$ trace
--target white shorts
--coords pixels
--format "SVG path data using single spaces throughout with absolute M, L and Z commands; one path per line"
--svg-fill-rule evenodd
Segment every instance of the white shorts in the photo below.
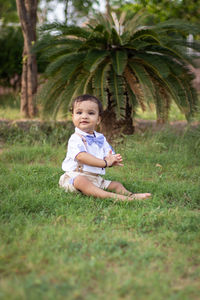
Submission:
M 89 180 L 96 186 L 102 189 L 107 189 L 111 182 L 110 180 L 106 180 L 104 179 L 99 175 L 92 175 L 80 172 L 77 172 L 73 171 L 71 172 L 66 172 L 60 177 L 59 182 L 59 186 L 63 188 L 67 192 L 78 192 L 78 191 L 74 186 L 73 182 L 76 177 L 80 175 L 80 176 L 84 176 Z

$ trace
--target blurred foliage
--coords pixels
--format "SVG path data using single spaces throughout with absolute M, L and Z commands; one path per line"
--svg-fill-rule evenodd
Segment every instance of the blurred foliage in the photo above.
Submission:
M 118 11 L 126 11 L 130 14 L 134 12 L 135 13 L 140 10 L 145 8 L 150 15 L 148 22 L 153 23 L 151 22 L 157 23 L 171 19 L 180 19 L 192 22 L 199 22 L 200 6 L 200 0 L 175 0 L 171 1 L 165 0 L 160 1 L 158 0 L 138 0 L 133 2 L 132 4 L 132 0 L 125 4 L 126 1 L 120 1 L 123 2 L 121 6 L 118 6 Z
M 21 29 L 20 27 L 15 27 L 8 26 L 0 28 L 0 84 L 4 86 L 13 86 L 15 89 L 19 84 L 22 71 L 22 60 L 23 42 L 23 38 L 22 34 Z
M 21 78 L 22 70 L 22 65 L 23 41 L 23 37 L 22 32 L 20 27 L 16 26 L 4 26 L 0 28 L 0 85 L 2 86 L 13 87 L 15 90 L 20 87 Z M 43 73 L 47 65 L 46 60 L 38 54 L 37 56 L 38 72 Z
M 32 144 L 39 143 L 46 144 L 47 142 L 53 145 L 66 144 L 70 136 L 74 130 L 74 126 L 73 126 L 72 122 L 50 122 L 28 121 L 13 122 L 5 121 L 1 121 L 0 126 L 0 142 L 7 142 L 12 144 L 19 143 L 24 143 L 30 145 L 34 145 Z
M 1 20 L 2 24 L 13 23 L 19 23 L 19 19 L 18 17 L 16 5 L 16 1 L 14 0 L 0 0 L 0 22 Z

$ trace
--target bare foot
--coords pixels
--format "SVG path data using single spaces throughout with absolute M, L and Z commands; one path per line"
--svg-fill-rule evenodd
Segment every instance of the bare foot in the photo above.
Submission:
M 142 200 L 146 199 L 152 196 L 151 195 L 150 193 L 149 193 L 133 194 L 133 193 L 126 196 L 124 195 L 115 194 L 115 198 L 116 198 L 115 202 L 120 201 L 127 201 Z
M 132 194 L 131 197 L 132 199 L 141 200 L 147 199 L 152 196 L 151 195 L 150 193 L 138 193 L 136 194 Z

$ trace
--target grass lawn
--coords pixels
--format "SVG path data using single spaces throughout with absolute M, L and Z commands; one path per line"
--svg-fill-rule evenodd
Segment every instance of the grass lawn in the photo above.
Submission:
M 66 151 L 66 143 L 57 144 L 55 141 L 42 139 L 35 142 L 26 136 L 0 141 L 0 275 L 0 299 L 57 299 L 81 300 L 100 299 L 171 299 L 178 300 L 199 299 L 200 290 L 200 170 L 199 131 L 186 132 L 182 135 L 178 135 L 169 130 L 153 134 L 148 133 L 126 137 L 124 142 L 115 146 L 116 150 L 123 155 L 125 166 L 121 168 L 109 168 L 105 178 L 121 181 L 126 187 L 134 192 L 151 192 L 154 196 L 148 200 L 129 203 L 114 203 L 113 201 L 90 198 L 79 194 L 66 193 L 58 187 L 58 180 L 62 172 L 60 167 Z

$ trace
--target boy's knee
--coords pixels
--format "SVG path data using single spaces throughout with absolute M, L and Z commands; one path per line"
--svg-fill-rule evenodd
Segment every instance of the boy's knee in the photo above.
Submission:
M 120 189 L 124 186 L 119 182 L 115 181 L 112 181 L 110 187 L 111 189 L 116 190 Z
M 122 183 L 116 181 L 115 183 L 117 187 L 122 187 L 123 186 Z
M 74 183 L 74 187 L 79 190 L 86 185 L 87 185 L 88 180 L 83 176 L 79 175 L 76 177 L 75 176 Z

